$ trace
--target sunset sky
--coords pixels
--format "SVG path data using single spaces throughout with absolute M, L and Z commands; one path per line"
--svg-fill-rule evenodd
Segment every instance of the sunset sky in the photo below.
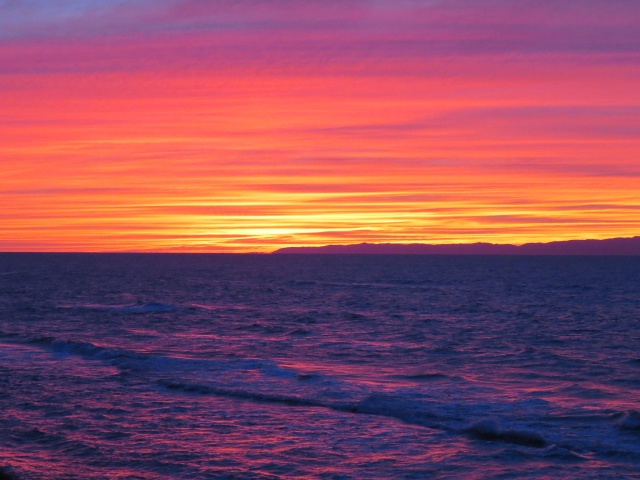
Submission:
M 268 252 L 284 246 L 359 243 L 515 243 L 640 235 L 640 0 L 0 0 L 0 251 L 121 251 Z

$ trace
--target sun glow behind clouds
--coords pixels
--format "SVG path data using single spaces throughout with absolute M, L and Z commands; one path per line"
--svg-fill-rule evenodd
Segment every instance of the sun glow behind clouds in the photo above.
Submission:
M 543 241 L 637 235 L 640 206 L 640 97 L 636 80 L 640 69 L 639 8 L 632 3 L 580 2 L 517 2 L 518 10 L 493 1 L 405 2 L 350 0 L 342 2 L 161 1 L 155 2 L 101 2 L 99 8 L 68 0 L 64 11 L 76 13 L 51 19 L 52 31 L 36 31 L 35 22 L 13 22 L 8 40 L 0 36 L 0 202 L 0 250 L 268 251 L 284 245 L 373 242 L 431 243 Z M 1 14 L 20 8 L 22 17 L 44 21 L 40 3 L 18 1 L 0 4 Z

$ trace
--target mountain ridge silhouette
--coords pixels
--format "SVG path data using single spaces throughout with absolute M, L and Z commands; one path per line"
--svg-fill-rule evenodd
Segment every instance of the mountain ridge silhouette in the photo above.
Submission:
M 275 250 L 272 254 L 419 254 L 442 255 L 609 255 L 616 255 L 633 256 L 640 255 L 640 236 L 633 237 L 614 238 L 599 240 L 579 240 L 557 241 L 545 243 L 527 243 L 522 245 L 486 243 L 482 242 L 466 244 L 427 244 L 417 243 L 411 244 L 377 243 L 292 247 L 286 247 Z

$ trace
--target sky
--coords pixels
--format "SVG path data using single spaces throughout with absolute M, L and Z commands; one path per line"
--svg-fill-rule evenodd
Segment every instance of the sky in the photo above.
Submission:
M 0 251 L 268 252 L 286 246 L 362 243 L 521 243 L 640 236 L 640 1 L 627 0 L 0 0 Z

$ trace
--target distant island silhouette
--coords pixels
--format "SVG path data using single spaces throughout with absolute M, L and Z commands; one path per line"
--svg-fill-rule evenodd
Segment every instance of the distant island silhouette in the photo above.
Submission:
M 529 243 L 521 245 L 483 243 L 461 244 L 379 244 L 367 243 L 344 245 L 331 245 L 315 247 L 287 247 L 276 250 L 272 254 L 418 254 L 441 255 L 614 255 L 635 256 L 640 255 L 640 236 L 629 238 L 616 238 L 601 240 L 581 240 L 559 241 L 547 243 Z

